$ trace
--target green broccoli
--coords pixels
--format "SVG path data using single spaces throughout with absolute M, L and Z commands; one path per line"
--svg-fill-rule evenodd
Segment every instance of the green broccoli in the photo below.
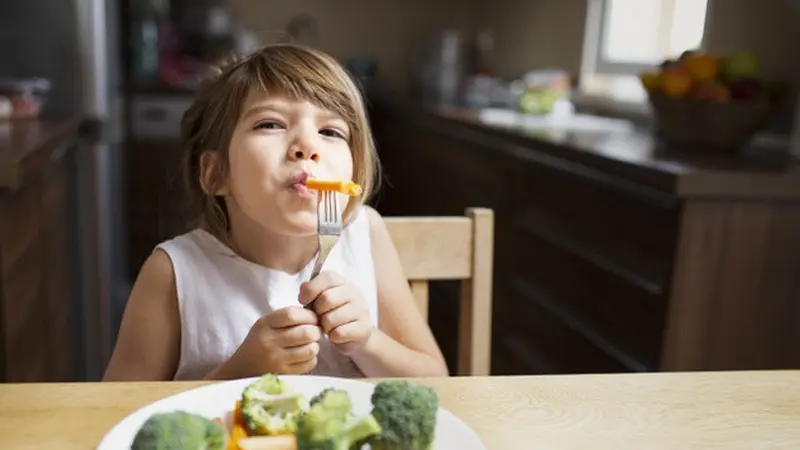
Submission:
M 307 407 L 306 399 L 300 393 L 292 392 L 286 384 L 277 376 L 273 374 L 266 374 L 243 390 L 241 402 L 242 418 L 249 435 L 266 435 L 295 434 L 297 427 L 297 420 Z
M 381 434 L 370 438 L 368 442 L 373 450 L 430 450 L 433 446 L 438 408 L 438 396 L 434 390 L 426 386 L 416 385 L 404 380 L 385 380 L 376 385 L 371 398 L 373 407 L 372 414 L 381 426 L 382 430 Z
M 373 416 L 369 413 L 360 417 L 353 415 L 350 397 L 346 391 L 338 389 L 328 388 L 319 393 L 313 400 L 309 410 L 299 418 L 297 436 L 297 450 L 351 450 L 359 448 L 366 439 L 381 432 L 380 426 Z
M 226 443 L 226 433 L 221 424 L 202 416 L 181 411 L 154 414 L 144 423 L 137 433 L 130 448 L 136 450 L 224 450 Z
M 332 387 L 327 387 L 311 398 L 309 405 L 313 406 L 322 399 L 326 397 L 328 393 L 336 389 Z

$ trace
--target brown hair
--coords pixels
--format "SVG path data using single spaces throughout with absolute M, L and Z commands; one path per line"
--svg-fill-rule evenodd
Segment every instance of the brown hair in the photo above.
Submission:
M 268 45 L 244 58 L 234 58 L 213 68 L 209 76 L 201 82 L 193 103 L 183 116 L 181 131 L 183 148 L 182 171 L 193 221 L 191 226 L 200 226 L 227 243 L 229 221 L 223 198 L 214 195 L 217 186 L 227 174 L 229 144 L 247 98 L 254 91 L 287 95 L 294 99 L 307 101 L 338 114 L 347 122 L 351 130 L 349 143 L 353 158 L 353 181 L 362 186 L 364 195 L 351 199 L 344 213 L 345 220 L 350 217 L 355 207 L 366 202 L 378 185 L 379 164 L 362 97 L 359 90 L 347 72 L 331 57 L 319 51 L 294 44 Z M 211 184 L 204 190 L 200 182 L 200 157 L 206 151 L 216 152 L 219 156 Z

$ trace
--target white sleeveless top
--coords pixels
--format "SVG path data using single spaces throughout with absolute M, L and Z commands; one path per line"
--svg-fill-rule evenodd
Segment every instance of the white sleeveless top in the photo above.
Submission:
M 242 258 L 204 229 L 196 229 L 157 245 L 171 257 L 177 288 L 181 322 L 181 351 L 175 380 L 199 379 L 231 356 L 243 341 L 256 320 L 272 311 L 291 305 L 298 305 L 299 284 L 308 280 L 316 257 L 296 275 L 258 265 Z M 323 270 L 333 270 L 360 289 L 371 311 L 371 322 L 378 327 L 377 290 L 371 248 L 368 214 L 360 207 L 354 219 L 343 231 L 339 241 L 326 260 Z M 362 373 L 350 358 L 338 352 L 324 337 L 319 343 L 320 349 L 317 366 L 310 374 L 344 377 L 364 377 Z

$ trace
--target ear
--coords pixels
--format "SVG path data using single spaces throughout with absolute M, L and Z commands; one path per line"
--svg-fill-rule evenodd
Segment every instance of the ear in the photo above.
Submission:
M 221 196 L 228 194 L 227 177 L 222 177 L 222 168 L 219 160 L 219 156 L 218 152 L 206 151 L 200 156 L 199 165 L 199 182 L 203 190 L 208 195 Z

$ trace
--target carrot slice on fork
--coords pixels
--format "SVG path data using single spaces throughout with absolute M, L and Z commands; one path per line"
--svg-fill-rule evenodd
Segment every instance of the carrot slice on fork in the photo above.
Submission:
M 324 180 L 311 178 L 307 179 L 305 184 L 308 189 L 319 190 L 336 191 L 351 196 L 357 196 L 361 194 L 362 190 L 361 186 L 352 181 Z

